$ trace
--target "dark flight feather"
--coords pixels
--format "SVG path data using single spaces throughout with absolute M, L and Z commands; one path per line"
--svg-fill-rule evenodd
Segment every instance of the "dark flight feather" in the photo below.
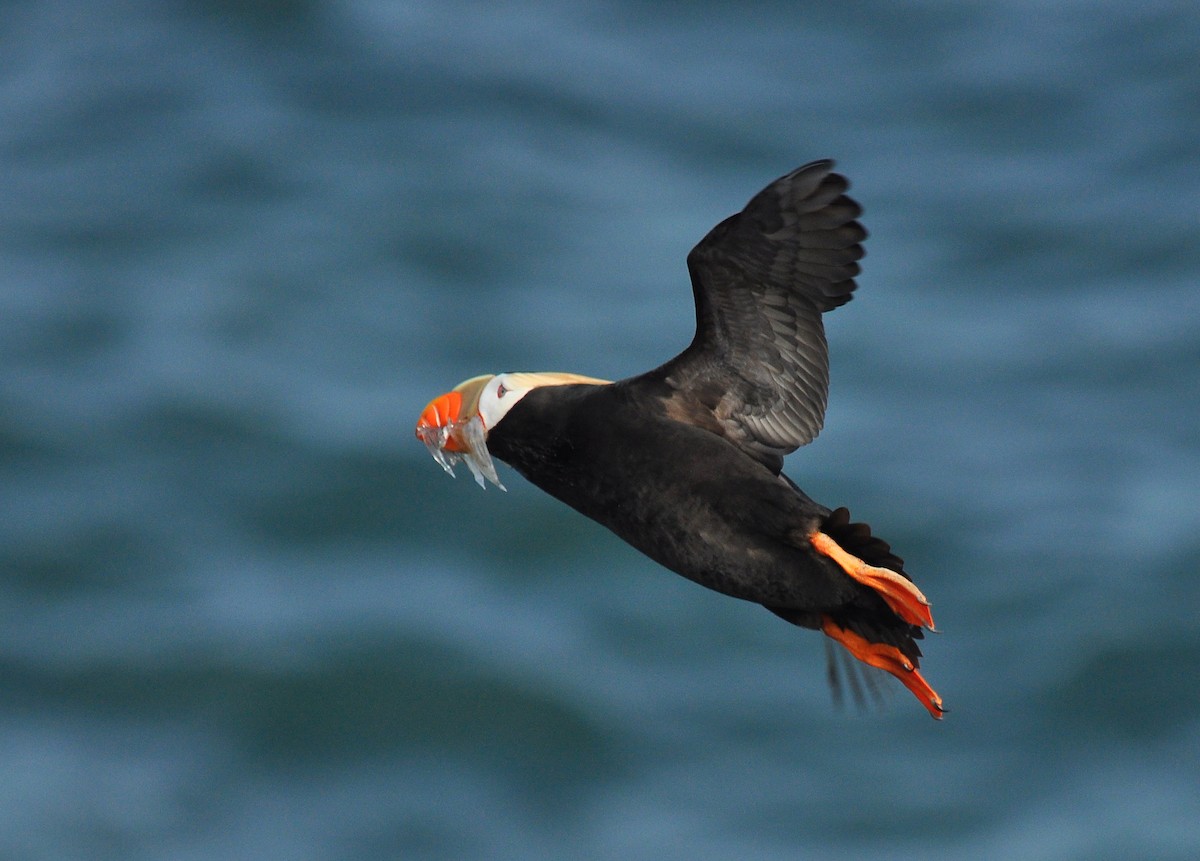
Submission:
M 844 193 L 850 185 L 844 177 L 832 172 L 833 162 L 826 159 L 805 165 L 780 178 L 755 195 L 741 212 L 722 221 L 688 254 L 696 310 L 697 330 L 691 345 L 669 363 L 625 383 L 659 388 L 670 416 L 720 434 L 778 473 L 784 455 L 813 440 L 823 425 L 828 389 L 828 355 L 821 314 L 850 301 L 867 231 L 856 221 L 862 209 Z

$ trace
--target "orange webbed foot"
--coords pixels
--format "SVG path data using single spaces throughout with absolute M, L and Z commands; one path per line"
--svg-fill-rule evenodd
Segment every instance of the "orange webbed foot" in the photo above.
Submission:
M 912 692 L 935 719 L 941 719 L 945 711 L 941 698 L 928 683 L 911 661 L 895 647 L 880 643 L 873 643 L 856 633 L 840 626 L 825 614 L 822 618 L 822 631 L 849 651 L 853 657 L 866 664 L 889 672 L 897 678 Z
M 830 536 L 817 530 L 810 537 L 810 542 L 818 552 L 830 558 L 852 578 L 877 592 L 894 612 L 907 623 L 934 630 L 934 625 L 929 602 L 918 588 L 908 579 L 892 570 L 870 565 L 845 550 Z

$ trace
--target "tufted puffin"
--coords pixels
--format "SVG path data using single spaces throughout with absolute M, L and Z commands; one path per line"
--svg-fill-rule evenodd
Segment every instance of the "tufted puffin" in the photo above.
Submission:
M 805 164 L 771 183 L 738 212 L 717 225 L 688 254 L 696 315 L 696 335 L 684 351 L 654 370 L 615 382 L 568 373 L 503 373 L 472 377 L 429 403 L 418 420 L 416 434 L 447 472 L 464 460 L 482 488 L 487 480 L 503 489 L 491 458 L 500 459 L 547 493 L 604 526 L 661 565 L 717 592 L 757 603 L 794 625 L 820 631 L 863 663 L 892 673 L 936 719 L 944 714 L 941 698 L 920 674 L 918 638 L 934 626 L 929 603 L 904 570 L 902 560 L 864 524 L 851 522 L 847 508 L 830 509 L 811 499 L 782 472 L 783 456 L 815 439 L 823 424 L 828 385 L 828 356 L 821 315 L 851 300 L 867 233 L 858 221 L 862 208 L 845 193 L 850 185 L 828 159 Z

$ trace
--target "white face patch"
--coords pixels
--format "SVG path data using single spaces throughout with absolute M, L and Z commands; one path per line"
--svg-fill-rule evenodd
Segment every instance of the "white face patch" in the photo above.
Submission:
M 493 376 L 483 375 L 461 382 L 453 391 L 462 397 L 461 406 L 441 405 L 441 413 L 436 412 L 442 398 L 431 402 L 417 426 L 417 436 L 424 442 L 434 459 L 452 476 L 457 463 L 465 461 L 481 487 L 490 482 L 503 489 L 486 444 L 486 436 L 524 396 L 534 389 L 543 386 L 574 385 L 606 385 L 609 381 L 567 373 L 526 373 L 512 372 Z M 467 417 L 460 421 L 448 421 L 445 413 L 449 409 Z M 446 447 L 452 439 L 456 444 L 454 452 Z
M 534 386 L 520 379 L 521 375 L 504 373 L 494 376 L 481 392 L 478 403 L 478 414 L 482 418 L 485 428 L 489 430 L 495 427 L 514 405 L 522 399 Z

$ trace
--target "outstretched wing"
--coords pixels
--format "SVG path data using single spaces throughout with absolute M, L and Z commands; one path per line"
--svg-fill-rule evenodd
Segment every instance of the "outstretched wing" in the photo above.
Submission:
M 777 472 L 783 456 L 815 438 L 823 423 L 828 387 L 828 355 L 821 314 L 850 301 L 867 233 L 857 221 L 861 207 L 844 194 L 850 183 L 833 170 L 832 160 L 808 163 L 773 182 L 752 198 L 743 210 L 718 224 L 687 256 L 696 306 L 697 330 L 690 347 L 660 368 L 627 382 L 652 387 L 664 398 L 667 412 L 673 418 L 720 433 Z

